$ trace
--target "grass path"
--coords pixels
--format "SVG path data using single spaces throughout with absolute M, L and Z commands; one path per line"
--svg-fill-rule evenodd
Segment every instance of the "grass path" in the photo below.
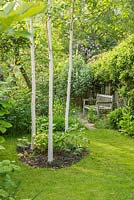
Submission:
M 18 161 L 17 156 L 15 150 L 16 143 L 16 139 L 8 138 L 5 145 L 7 150 L 1 155 L 1 159 L 3 158 L 7 158 L 12 160 L 16 160 L 21 167 L 21 172 L 15 175 L 17 180 L 21 180 L 21 185 L 20 189 L 18 193 L 18 197 L 29 198 L 33 196 L 40 191 L 43 191 L 37 198 L 37 200 L 134 200 L 134 140 L 127 137 L 118 135 L 115 131 L 105 130 L 87 130 L 85 134 L 89 137 L 90 141 L 89 147 L 90 151 L 90 155 L 85 158 L 78 163 L 70 167 L 56 170 L 52 169 L 34 169 L 22 164 Z

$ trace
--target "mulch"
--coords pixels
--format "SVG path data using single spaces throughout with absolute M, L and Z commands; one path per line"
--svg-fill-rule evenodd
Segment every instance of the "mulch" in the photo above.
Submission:
M 62 168 L 70 166 L 75 163 L 79 161 L 83 158 L 88 155 L 89 151 L 85 148 L 82 149 L 81 153 L 76 153 L 75 149 L 72 150 L 68 152 L 66 151 L 58 151 L 54 152 L 54 158 L 53 162 L 49 163 L 48 164 L 47 158 L 48 160 L 47 152 L 41 153 L 39 150 L 35 149 L 32 151 L 30 148 L 30 146 L 25 147 L 21 147 L 17 146 L 17 149 L 16 149 L 20 159 L 23 163 L 25 163 L 30 166 L 36 168 Z

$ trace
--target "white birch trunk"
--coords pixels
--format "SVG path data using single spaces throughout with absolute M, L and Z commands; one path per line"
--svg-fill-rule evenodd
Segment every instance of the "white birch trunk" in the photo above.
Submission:
M 68 122 L 69 115 L 70 101 L 71 85 L 71 80 L 73 65 L 72 57 L 73 55 L 73 20 L 74 4 L 74 0 L 72 0 L 72 11 L 71 15 L 70 30 L 70 37 L 69 52 L 69 66 L 68 77 L 67 92 L 66 104 L 65 117 L 65 132 L 67 132 L 69 127 Z
M 53 62 L 52 45 L 52 41 L 51 24 L 51 18 L 49 15 L 47 23 L 48 38 L 49 54 L 49 125 L 48 142 L 48 161 L 50 164 L 53 160 Z M 48 0 L 49 12 L 50 10 L 51 2 L 52 1 Z
M 32 120 L 31 135 L 31 149 L 35 148 L 34 147 L 34 140 L 36 133 L 36 85 L 35 70 L 35 52 L 34 41 L 33 26 L 33 20 L 31 16 L 30 21 L 30 25 L 31 41 L 31 62 L 32 70 L 31 68 L 32 78 L 32 90 L 31 105 L 31 116 Z
M 72 57 L 72 44 L 73 36 L 73 32 L 74 31 L 70 30 L 70 39 L 69 54 L 69 66 L 68 77 L 67 92 L 66 104 L 65 117 L 65 132 L 67 132 L 69 127 L 68 122 L 69 115 L 70 101 L 71 84 L 72 69 L 73 68 Z

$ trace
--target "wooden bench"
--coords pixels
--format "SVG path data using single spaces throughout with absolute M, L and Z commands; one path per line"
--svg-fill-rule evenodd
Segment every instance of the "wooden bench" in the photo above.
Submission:
M 113 95 L 97 94 L 95 102 L 94 108 L 96 111 L 98 115 L 101 110 L 110 111 L 113 109 Z M 85 112 L 87 109 L 88 111 L 91 106 L 90 104 L 89 106 L 90 99 L 83 99 L 83 114 L 85 114 Z M 92 106 L 93 108 L 93 105 Z

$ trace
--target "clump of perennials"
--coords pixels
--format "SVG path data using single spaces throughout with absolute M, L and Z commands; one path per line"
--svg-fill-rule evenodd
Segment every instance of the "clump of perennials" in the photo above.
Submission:
M 33 150 L 31 150 L 30 145 L 27 138 L 25 137 L 18 139 L 19 142 L 17 146 L 17 150 L 20 160 L 25 163 L 32 167 L 41 167 L 41 168 L 45 167 L 60 168 L 69 166 L 77 162 L 87 155 L 88 151 L 87 147 L 89 143 L 89 140 L 85 137 L 84 136 L 83 128 L 82 127 L 76 135 L 74 132 L 63 133 L 65 132 L 55 132 L 53 135 L 53 140 L 54 158 L 53 162 L 49 163 L 48 162 L 48 135 L 46 132 L 38 133 L 35 138 L 35 146 Z

